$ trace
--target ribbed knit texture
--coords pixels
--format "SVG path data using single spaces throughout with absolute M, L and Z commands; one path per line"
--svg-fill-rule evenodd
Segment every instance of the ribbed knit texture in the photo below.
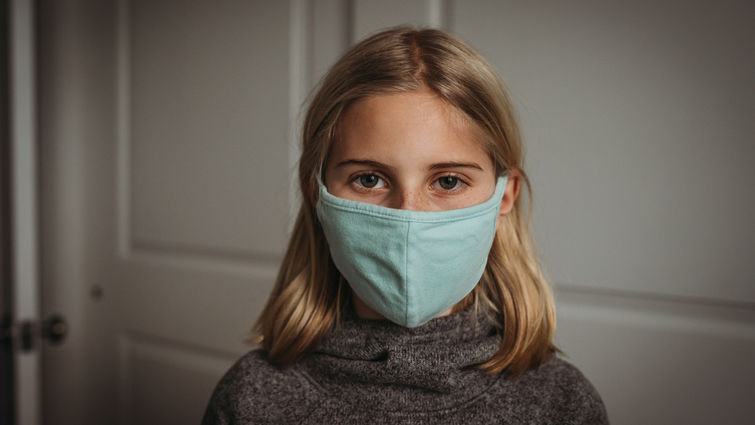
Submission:
M 267 362 L 263 352 L 255 350 L 242 357 L 226 374 L 217 385 L 204 417 L 203 425 L 228 424 L 560 424 L 608 424 L 603 403 L 594 388 L 576 368 L 557 357 L 515 379 L 504 374 L 486 375 L 474 367 L 492 357 L 500 345 L 500 336 L 482 314 L 476 316 L 472 308 L 459 313 L 434 319 L 418 328 L 405 328 L 387 321 L 361 320 L 348 313 L 315 351 L 288 369 L 279 370 Z

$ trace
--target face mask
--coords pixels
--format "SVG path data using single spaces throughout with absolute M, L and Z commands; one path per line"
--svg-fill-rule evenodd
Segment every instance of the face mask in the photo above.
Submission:
M 333 261 L 352 289 L 368 306 L 395 323 L 408 327 L 416 327 L 443 313 L 466 296 L 476 286 L 484 271 L 495 234 L 496 222 L 507 179 L 500 176 L 494 193 L 490 199 L 478 205 L 460 209 L 428 212 L 396 209 L 334 197 L 321 183 L 316 211 L 330 248 Z

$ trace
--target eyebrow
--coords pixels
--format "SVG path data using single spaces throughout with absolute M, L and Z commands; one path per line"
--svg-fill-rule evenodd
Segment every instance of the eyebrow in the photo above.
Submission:
M 482 167 L 476 163 L 472 162 L 467 163 L 465 162 L 447 162 L 443 163 L 432 164 L 429 168 L 430 170 L 450 168 L 473 168 L 478 170 L 483 171 Z
M 473 162 L 445 162 L 443 163 L 436 163 L 428 167 L 429 170 L 445 169 L 450 168 L 471 168 L 484 171 L 482 167 L 478 164 Z M 378 168 L 386 169 L 390 170 L 394 168 L 378 161 L 367 159 L 350 159 L 339 162 L 335 168 L 347 165 L 363 165 Z
M 363 165 L 373 167 L 375 168 L 392 169 L 392 167 L 374 160 L 364 159 L 349 159 L 339 162 L 336 166 L 336 168 L 347 165 Z

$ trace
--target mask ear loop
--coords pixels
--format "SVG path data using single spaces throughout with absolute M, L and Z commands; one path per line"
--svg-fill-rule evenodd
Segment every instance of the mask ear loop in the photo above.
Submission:
M 323 187 L 327 192 L 327 187 L 325 184 L 325 169 L 324 165 L 327 159 L 323 159 L 317 168 L 317 172 L 315 174 L 315 180 L 316 184 L 314 189 L 310 193 L 311 202 L 313 207 L 319 202 L 320 192 Z
M 325 186 L 325 168 L 323 163 L 321 163 L 318 170 L 316 177 L 316 180 L 318 184 L 318 186 Z M 323 162 L 325 161 L 324 159 Z
M 319 202 L 320 194 L 323 189 L 327 192 L 327 187 L 325 184 L 325 180 L 324 175 L 325 171 L 323 165 L 321 164 L 315 178 L 316 182 L 316 187 L 312 194 L 314 198 L 313 199 L 313 205 L 315 205 Z

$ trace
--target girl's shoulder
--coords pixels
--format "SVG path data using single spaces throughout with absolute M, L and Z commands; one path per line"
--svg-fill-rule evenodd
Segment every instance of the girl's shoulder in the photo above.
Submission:
M 517 378 L 504 380 L 505 391 L 511 395 L 512 386 L 517 388 L 515 392 L 521 399 L 514 401 L 513 406 L 533 406 L 541 417 L 538 423 L 583 424 L 608 424 L 607 414 L 601 397 L 593 385 L 577 367 L 557 355 L 555 355 L 539 366 L 529 371 Z
M 202 421 L 202 425 L 214 425 L 240 423 L 286 423 L 289 419 L 304 416 L 312 407 L 308 393 L 312 390 L 307 380 L 300 374 L 291 369 L 280 369 L 270 363 L 261 350 L 252 350 L 237 360 L 216 385 Z

